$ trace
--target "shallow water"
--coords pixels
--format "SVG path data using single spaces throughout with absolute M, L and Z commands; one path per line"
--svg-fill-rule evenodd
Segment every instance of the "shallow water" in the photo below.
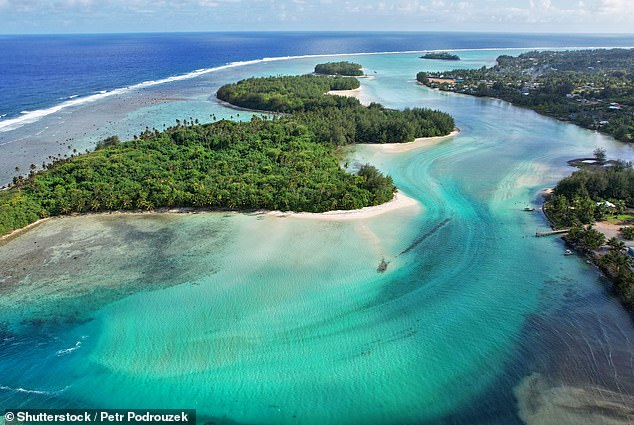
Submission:
M 173 407 L 198 408 L 199 419 L 221 423 L 316 423 L 521 424 L 632 423 L 634 325 L 595 269 L 576 257 L 564 257 L 560 240 L 532 237 L 536 229 L 547 227 L 541 214 L 522 212 L 525 205 L 539 203 L 539 191 L 571 172 L 565 160 L 590 154 L 597 145 L 605 147 L 609 156 L 632 160 L 632 149 L 610 139 L 497 101 L 435 92 L 414 84 L 413 76 L 427 65 L 412 54 L 355 57 L 375 78 L 362 80 L 364 96 L 392 107 L 429 106 L 451 112 L 462 132 L 455 138 L 406 153 L 388 154 L 368 145 L 350 152 L 350 162 L 370 162 L 392 175 L 398 187 L 423 205 L 360 221 L 331 222 L 239 214 L 209 214 L 98 216 L 53 220 L 0 247 L 1 290 L 0 407 L 28 406 Z M 316 62 L 312 58 L 245 68 L 185 87 L 192 92 L 244 75 L 306 72 Z M 122 123 L 143 117 L 159 121 L 175 112 L 157 104 L 125 113 Z M 480 66 L 496 58 L 496 52 L 464 52 L 468 66 Z M 216 104 L 183 103 L 195 113 L 236 113 Z M 382 257 L 390 262 L 387 272 L 379 275 L 376 268 Z M 178 83 L 168 89 L 178 94 Z

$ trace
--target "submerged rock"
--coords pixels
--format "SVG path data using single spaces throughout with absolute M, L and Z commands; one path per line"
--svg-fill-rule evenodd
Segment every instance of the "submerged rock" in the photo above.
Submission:
M 387 268 L 389 263 L 385 261 L 385 260 L 383 257 L 377 268 L 377 272 L 381 273 L 386 271 Z

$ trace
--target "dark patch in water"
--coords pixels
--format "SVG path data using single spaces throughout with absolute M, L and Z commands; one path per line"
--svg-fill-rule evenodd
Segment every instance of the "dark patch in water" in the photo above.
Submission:
M 0 291 L 10 296 L 13 291 L 28 301 L 27 308 L 16 305 L 14 312 L 6 310 L 0 320 L 9 320 L 8 329 L 12 332 L 28 332 L 35 328 L 49 328 L 64 324 L 81 324 L 91 320 L 92 312 L 108 304 L 140 291 L 154 290 L 185 283 L 193 282 L 217 272 L 217 257 L 229 243 L 232 233 L 224 218 L 198 219 L 192 223 L 190 217 L 165 215 L 73 217 L 50 222 L 12 241 L 12 247 L 0 253 Z M 32 243 L 36 237 L 38 244 Z
M 442 228 L 451 221 L 451 218 L 447 218 L 435 226 L 429 231 L 417 239 L 408 247 L 399 254 L 397 255 L 399 256 L 403 255 L 409 252 L 417 246 L 435 233 Z

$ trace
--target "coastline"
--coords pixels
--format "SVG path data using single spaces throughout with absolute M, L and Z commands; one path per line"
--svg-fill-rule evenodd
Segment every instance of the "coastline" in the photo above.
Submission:
M 568 238 L 568 234 L 564 234 L 561 238 L 565 245 L 570 248 L 579 256 L 585 258 L 586 262 L 596 267 L 607 279 L 611 284 L 610 290 L 612 290 L 630 316 L 634 319 L 634 302 L 630 296 L 631 291 L 626 282 L 621 282 L 619 273 L 608 265 L 601 262 L 601 259 L 609 250 L 606 243 L 598 249 L 590 249 Z M 626 247 L 631 247 L 633 242 L 624 240 L 618 236 L 618 230 L 620 225 L 611 224 L 606 221 L 597 221 L 590 226 L 604 235 L 606 241 L 612 237 L 614 237 L 624 242 Z M 542 206 L 541 210 L 549 225 L 553 229 L 557 228 L 545 208 L 546 203 L 548 199 L 553 192 L 553 189 L 549 188 L 543 190 L 541 195 L 545 202 Z M 630 268 L 630 274 L 632 273 Z
M 415 207 L 422 208 L 418 201 L 406 195 L 397 190 L 392 200 L 379 205 L 366 207 L 354 210 L 334 210 L 321 213 L 272 211 L 263 210 L 258 213 L 281 218 L 295 218 L 315 220 L 334 221 L 345 221 L 366 219 L 378 216 L 398 209 Z
M 283 113 L 279 112 L 274 112 L 262 110 L 252 109 L 242 107 L 234 105 L 228 102 L 222 100 L 215 96 L 214 99 L 217 103 L 227 108 L 232 109 L 237 111 L 241 111 L 255 113 L 259 113 L 265 115 L 283 116 L 288 114 Z
M 250 211 L 228 210 L 187 207 L 168 207 L 151 210 L 123 210 L 79 213 L 43 218 L 11 232 L 0 237 L 0 246 L 47 221 L 62 219 L 70 217 L 93 216 L 157 215 L 162 214 L 187 214 L 210 213 L 223 213 L 269 215 L 281 218 L 289 217 L 315 220 L 338 221 L 360 220 L 374 217 L 398 209 L 416 207 L 422 208 L 418 201 L 405 195 L 397 190 L 392 200 L 382 204 L 354 210 L 336 210 L 319 213 L 304 212 L 261 210 Z
M 0 245 L 5 243 L 38 226 L 43 223 L 52 219 L 52 217 L 45 217 L 47 218 L 42 218 L 23 227 L 18 229 L 16 229 L 7 234 L 0 236 Z
M 251 211 L 227 210 L 187 207 L 166 207 L 150 210 L 124 210 L 78 213 L 43 218 L 11 232 L 0 237 L 0 246 L 5 243 L 36 227 L 46 221 L 68 217 L 95 215 L 159 214 L 178 214 L 212 212 L 241 213 L 247 214 L 252 213 L 270 215 L 282 218 L 288 217 L 317 220 L 338 221 L 360 220 L 377 216 L 398 209 L 420 205 L 417 201 L 397 190 L 392 200 L 380 205 L 364 207 L 356 210 L 334 210 L 321 213 L 261 210 Z M 401 153 L 436 144 L 456 136 L 460 133 L 460 129 L 455 128 L 449 135 L 417 138 L 413 142 L 403 143 L 364 144 L 385 153 Z M 353 90 L 343 91 L 346 96 L 361 92 L 361 87 Z
M 326 94 L 333 95 L 337 95 L 349 97 L 354 97 L 356 98 L 361 91 L 361 87 L 359 87 L 355 89 L 345 90 L 331 90 L 326 93 Z
M 361 97 L 365 94 L 362 86 L 358 87 L 359 88 L 348 90 L 332 90 L 325 93 L 328 95 L 332 95 L 356 98 L 363 106 L 367 106 L 371 103 Z
M 398 153 L 405 152 L 427 146 L 433 145 L 454 137 L 460 134 L 460 129 L 455 128 L 452 132 L 447 135 L 443 136 L 426 137 L 416 138 L 413 142 L 401 143 L 368 144 L 366 145 L 387 153 Z

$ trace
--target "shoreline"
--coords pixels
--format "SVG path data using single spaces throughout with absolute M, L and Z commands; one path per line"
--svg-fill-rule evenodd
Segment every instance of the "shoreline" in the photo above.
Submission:
M 101 215 L 180 214 L 191 214 L 209 212 L 213 213 L 260 214 L 269 215 L 283 218 L 290 217 L 306 219 L 334 221 L 344 221 L 365 219 L 381 215 L 387 212 L 403 208 L 417 206 L 422 207 L 418 202 L 397 190 L 392 200 L 380 205 L 364 207 L 356 210 L 336 210 L 319 213 L 286 211 L 254 210 L 228 210 L 188 207 L 166 207 L 150 210 L 123 210 L 77 213 L 43 218 L 11 232 L 0 237 L 0 246 L 49 220 L 71 217 Z M 368 146 L 386 153 L 400 153 L 436 144 L 460 134 L 460 129 L 455 128 L 449 135 L 417 138 L 413 142 L 401 143 L 367 144 L 354 146 Z M 358 93 L 362 88 L 358 88 L 353 90 L 345 91 Z
M 362 106 L 369 106 L 371 102 L 368 102 L 367 99 L 362 99 L 362 97 L 365 93 L 363 86 L 357 87 L 359 88 L 348 90 L 331 90 L 325 93 L 328 95 L 332 95 L 348 97 L 352 97 L 358 100 Z
M 214 96 L 214 100 L 219 104 L 223 106 L 233 110 L 240 111 L 255 113 L 259 113 L 265 115 L 283 116 L 288 114 L 283 113 L 279 112 L 275 112 L 246 108 L 235 105 L 220 99 L 216 96 Z
M 610 283 L 608 290 L 612 291 L 629 315 L 634 319 L 634 303 L 628 296 L 627 284 L 624 289 L 619 282 L 619 276 L 618 272 L 612 269 L 607 264 L 602 264 L 600 260 L 606 253 L 606 243 L 597 250 L 587 248 L 569 239 L 567 233 L 559 237 L 566 246 L 571 248 L 579 257 L 585 258 L 586 262 L 597 268 Z M 625 243 L 627 248 L 633 244 L 617 236 L 620 225 L 612 224 L 606 221 L 598 221 L 592 224 L 592 228 L 598 231 L 604 235 L 606 242 L 611 237 L 615 237 Z M 541 210 L 552 230 L 557 228 L 545 209 L 546 202 L 553 192 L 553 188 L 548 188 L 541 191 L 541 195 L 544 200 Z
M 337 221 L 359 220 L 373 217 L 402 208 L 422 207 L 418 201 L 405 195 L 397 190 L 392 200 L 379 205 L 365 207 L 353 210 L 333 210 L 320 213 L 267 210 L 229 210 L 189 207 L 167 207 L 150 210 L 123 210 L 77 213 L 43 218 L 11 232 L 0 237 L 0 246 L 48 221 L 74 217 L 105 216 L 146 215 L 181 214 L 220 213 L 226 213 L 252 215 L 267 215 L 282 218 L 290 217 L 316 220 Z
M 47 218 L 42 218 L 23 227 L 22 228 L 16 229 L 7 234 L 0 236 L 0 246 L 7 242 L 36 227 L 45 222 L 50 220 L 55 217 L 45 217 Z
M 422 208 L 422 206 L 419 202 L 397 190 L 392 200 L 379 205 L 364 207 L 360 209 L 350 210 L 338 210 L 328 211 L 321 213 L 282 211 L 274 211 L 262 210 L 257 212 L 261 214 L 282 218 L 294 218 L 314 220 L 333 221 L 346 221 L 366 219 L 378 216 L 399 209 L 415 207 Z
M 452 132 L 446 135 L 442 136 L 425 137 L 417 138 L 412 142 L 401 143 L 367 144 L 366 145 L 374 148 L 386 153 L 398 153 L 405 152 L 426 146 L 430 146 L 454 137 L 460 134 L 461 130 L 459 128 L 455 128 Z
M 363 87 L 358 87 L 358 88 L 347 90 L 331 90 L 327 92 L 326 93 L 326 94 L 331 95 L 336 95 L 350 97 L 357 97 L 358 93 L 360 93 L 362 88 Z

